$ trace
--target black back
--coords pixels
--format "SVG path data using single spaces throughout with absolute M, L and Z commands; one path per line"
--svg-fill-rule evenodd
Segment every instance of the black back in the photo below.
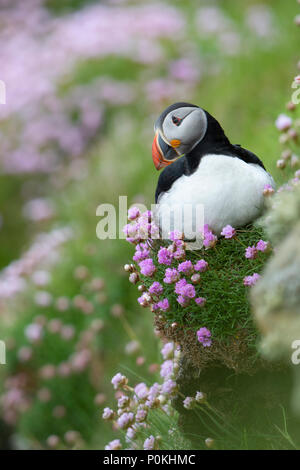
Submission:
M 159 177 L 155 195 L 156 204 L 160 194 L 169 190 L 175 181 L 183 175 L 190 175 L 194 173 L 201 162 L 202 157 L 209 154 L 220 154 L 238 158 L 247 163 L 257 164 L 265 169 L 264 165 L 258 157 L 253 153 L 243 148 L 239 145 L 235 145 L 231 144 L 217 120 L 211 116 L 208 112 L 204 110 L 207 117 L 207 130 L 205 135 L 201 142 L 189 153 L 167 166 L 162 172 Z M 170 106 L 164 114 L 165 117 L 172 109 L 176 109 L 183 105 L 189 105 L 186 103 L 177 103 L 174 105 Z

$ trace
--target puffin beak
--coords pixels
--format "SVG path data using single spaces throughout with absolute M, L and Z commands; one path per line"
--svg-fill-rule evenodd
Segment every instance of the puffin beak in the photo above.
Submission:
M 157 131 L 154 138 L 152 146 L 152 156 L 154 164 L 156 169 L 159 170 L 165 167 L 175 161 L 179 156 L 175 149 L 167 144 L 161 137 L 159 132 Z

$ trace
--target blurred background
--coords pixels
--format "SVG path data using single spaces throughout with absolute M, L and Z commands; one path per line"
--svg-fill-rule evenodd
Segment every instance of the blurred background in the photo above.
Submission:
M 152 1 L 102 0 L 0 0 L 0 79 L 6 84 L 6 104 L 0 104 L 0 338 L 6 343 L 6 365 L 0 365 L 0 448 L 42 448 L 57 445 L 56 436 L 61 447 L 102 448 L 115 435 L 110 426 L 101 420 L 101 410 L 115 399 L 110 384 L 111 376 L 120 371 L 135 379 L 155 381 L 159 370 L 159 340 L 153 332 L 151 313 L 137 305 L 135 287 L 130 285 L 122 267 L 130 259 L 132 248 L 123 240 L 99 241 L 96 236 L 96 207 L 103 202 L 118 205 L 119 195 L 127 195 L 129 204 L 141 202 L 148 206 L 153 203 L 157 176 L 150 156 L 154 121 L 164 108 L 175 101 L 189 101 L 203 107 L 219 120 L 231 141 L 240 144 L 256 153 L 280 183 L 283 177 L 276 168 L 280 147 L 274 122 L 291 95 L 290 82 L 296 74 L 299 55 L 299 33 L 292 22 L 299 9 L 296 1 L 266 0 L 194 0 Z

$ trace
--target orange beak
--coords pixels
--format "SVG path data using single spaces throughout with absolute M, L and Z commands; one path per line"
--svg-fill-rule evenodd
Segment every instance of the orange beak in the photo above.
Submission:
M 154 164 L 156 169 L 159 170 L 167 166 L 171 163 L 178 158 L 178 154 L 176 152 L 171 146 L 167 145 L 160 135 L 158 131 L 157 131 L 154 138 L 152 146 L 152 156 Z

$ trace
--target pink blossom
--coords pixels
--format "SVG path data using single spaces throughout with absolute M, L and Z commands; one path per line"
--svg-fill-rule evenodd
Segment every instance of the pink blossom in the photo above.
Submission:
M 189 259 L 188 261 L 183 262 L 178 265 L 178 270 L 179 272 L 187 275 L 191 275 L 193 272 L 194 268 L 192 263 Z
M 257 273 L 255 273 L 251 276 L 246 276 L 243 281 L 244 285 L 247 286 L 251 286 L 255 285 L 260 278 L 261 276 Z
M 120 373 L 118 373 L 112 378 L 111 382 L 115 390 L 116 390 L 123 387 L 123 386 L 127 385 L 128 381 L 128 380 L 125 376 Z
M 197 337 L 199 342 L 205 347 L 210 347 L 212 342 L 210 338 L 211 338 L 211 332 L 205 327 L 201 327 L 197 332 Z
M 259 240 L 258 244 L 257 242 L 256 248 L 258 251 L 265 252 L 267 251 L 269 247 L 269 243 L 262 240 Z
M 105 446 L 105 450 L 120 450 L 122 447 L 122 445 L 119 439 L 115 439 Z
M 138 398 L 142 400 L 146 399 L 148 395 L 148 388 L 145 383 L 140 383 L 135 386 L 134 391 Z
M 173 361 L 171 360 L 166 360 L 162 363 L 161 367 L 160 372 L 161 377 L 165 378 L 169 378 L 173 373 Z
M 183 295 L 179 295 L 176 300 L 177 300 L 177 301 L 182 307 L 186 307 L 189 304 L 190 300 L 188 297 L 184 297 Z
M 173 256 L 171 252 L 166 248 L 162 246 L 158 252 L 158 260 L 159 264 L 170 265 L 171 265 L 172 260 Z
M 255 259 L 257 255 L 257 250 L 256 246 L 251 246 L 247 247 L 247 248 L 245 252 L 245 257 L 248 259 Z
M 169 310 L 169 302 L 167 298 L 166 298 L 162 300 L 157 303 L 158 308 L 165 312 Z
M 292 124 L 292 119 L 286 115 L 284 114 L 280 114 L 276 120 L 275 123 L 276 126 L 279 131 L 284 131 L 290 128 Z
M 161 391 L 162 391 L 162 393 L 169 395 L 171 395 L 175 393 L 177 389 L 177 384 L 172 379 L 168 379 L 163 383 Z
M 167 268 L 165 272 L 165 275 L 164 282 L 168 284 L 171 284 L 177 281 L 179 281 L 178 280 L 180 276 L 176 268 Z
M 176 283 L 175 288 L 175 293 L 178 294 L 182 294 L 183 290 L 183 289 L 187 284 L 187 280 L 184 278 L 181 279 L 181 280 Z
M 113 419 L 114 415 L 114 411 L 111 409 L 107 407 L 106 408 L 105 407 L 103 411 L 102 418 L 105 420 L 109 420 Z
M 141 274 L 145 275 L 145 276 L 149 277 L 153 276 L 153 275 L 156 270 L 156 268 L 153 262 L 153 259 L 151 258 L 147 258 L 139 263 L 140 268 L 141 270 Z
M 197 261 L 195 265 L 194 266 L 195 271 L 204 272 L 206 271 L 208 267 L 208 263 L 203 259 L 202 259 L 198 261 Z
M 228 225 L 224 227 L 221 233 L 226 239 L 230 239 L 234 237 L 236 235 L 236 231 L 232 226 Z
M 149 288 L 149 292 L 152 294 L 159 296 L 160 295 L 163 293 L 163 288 L 161 284 L 159 282 L 155 281 Z
M 136 207 L 131 207 L 128 211 L 128 218 L 129 220 L 133 220 L 137 219 L 140 215 L 140 210 Z
M 195 299 L 196 304 L 200 306 L 201 307 L 203 307 L 204 306 L 206 302 L 206 298 L 200 297 L 199 297 Z

